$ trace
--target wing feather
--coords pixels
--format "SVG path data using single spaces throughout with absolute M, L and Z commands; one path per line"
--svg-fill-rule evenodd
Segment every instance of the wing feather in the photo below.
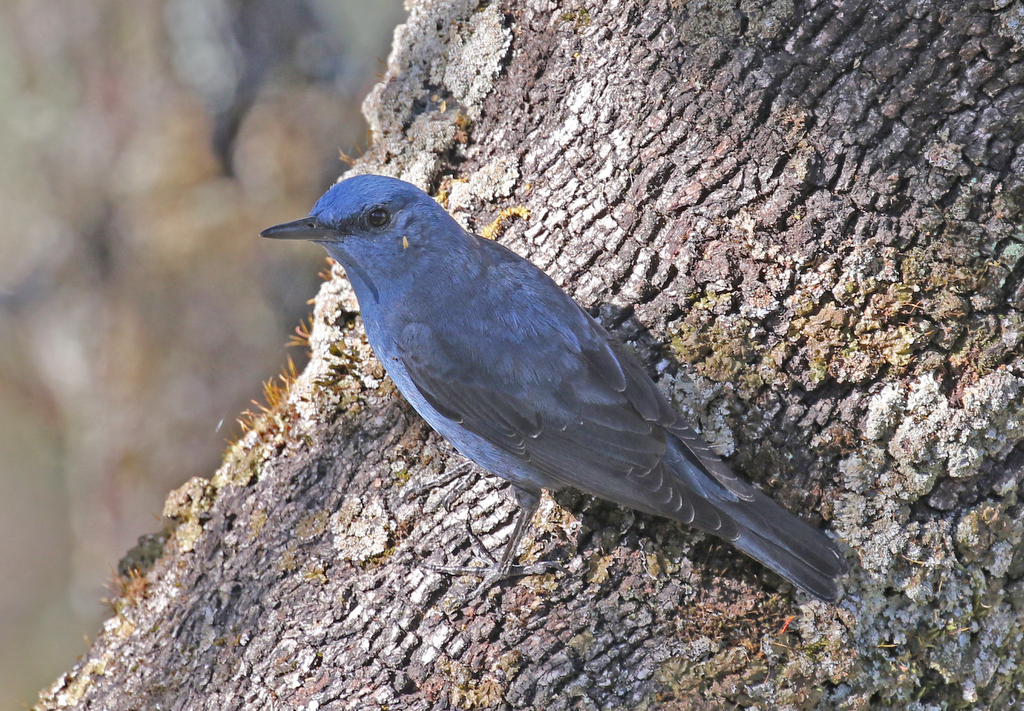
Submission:
M 635 360 L 614 342 L 606 330 L 530 265 L 498 259 L 492 268 L 506 270 L 487 279 L 491 285 L 506 285 L 508 292 L 492 291 L 459 301 L 480 313 L 456 324 L 440 317 L 429 325 L 420 321 L 405 324 L 398 338 L 400 358 L 413 385 L 436 411 L 536 471 L 557 486 L 571 486 L 628 506 L 692 522 L 701 527 L 719 532 L 723 524 L 713 505 L 701 499 L 709 494 L 730 500 L 747 499 L 751 491 L 686 424 Z M 692 467 L 692 476 L 680 476 L 676 466 L 664 467 L 670 436 L 683 447 L 673 446 L 673 460 L 684 459 Z M 505 308 L 514 299 L 516 309 Z

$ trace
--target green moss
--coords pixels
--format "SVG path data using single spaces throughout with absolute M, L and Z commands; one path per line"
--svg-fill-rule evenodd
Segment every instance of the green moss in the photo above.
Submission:
M 594 641 L 594 637 L 592 633 L 589 629 L 585 629 L 571 638 L 568 643 L 568 649 L 578 657 L 585 657 L 587 652 L 593 647 Z
M 752 398 L 765 382 L 764 374 L 756 365 L 761 358 L 762 345 L 752 341 L 749 336 L 753 324 L 748 319 L 707 319 L 700 311 L 712 308 L 717 299 L 704 300 L 702 307 L 697 307 L 684 322 L 671 340 L 671 348 L 674 356 L 680 360 L 697 365 L 697 371 L 714 382 L 739 384 L 741 397 Z
M 402 487 L 412 478 L 412 473 L 407 466 L 400 466 L 396 468 L 393 467 L 391 471 L 398 487 Z
M 230 448 L 223 465 L 214 475 L 212 483 L 218 491 L 229 485 L 240 486 L 245 486 L 258 478 L 269 455 L 266 448 L 258 444 L 246 447 L 240 443 L 236 443 Z M 264 415 L 262 419 L 268 419 L 272 416 L 268 413 Z
M 752 699 L 748 696 L 751 687 L 767 678 L 768 670 L 766 662 L 763 658 L 751 656 L 744 648 L 729 647 L 713 655 L 710 659 L 695 662 L 681 658 L 673 658 L 664 663 L 655 674 L 655 678 L 663 687 L 658 700 L 662 702 L 687 700 L 703 697 L 710 692 L 717 697 L 738 705 L 749 706 Z
M 298 566 L 297 561 L 298 547 L 293 545 L 284 551 L 279 560 L 277 566 L 279 572 L 288 573 L 296 570 Z
M 158 533 L 142 535 L 138 538 L 136 546 L 128 551 L 118 564 L 118 574 L 126 578 L 133 574 L 137 576 L 144 576 L 162 555 L 169 535 L 165 530 Z
M 588 8 L 582 7 L 578 9 L 564 12 L 559 17 L 559 21 L 573 24 L 574 30 L 578 31 L 582 28 L 591 24 L 591 18 Z
M 522 655 L 520 651 L 516 650 L 512 650 L 501 655 L 498 660 L 497 669 L 507 678 L 511 678 L 519 671 L 522 666 Z
M 301 540 L 308 541 L 318 537 L 326 530 L 329 516 L 327 511 L 322 510 L 312 512 L 303 517 L 296 526 L 295 535 Z
M 450 683 L 449 698 L 452 705 L 464 709 L 484 708 L 496 706 L 503 701 L 506 685 L 493 670 L 476 677 L 468 666 L 442 655 L 438 660 L 437 665 L 443 675 Z
M 258 537 L 262 530 L 268 518 L 267 512 L 263 509 L 257 509 L 252 514 L 250 518 L 250 527 L 249 540 L 251 541 Z
M 319 563 L 313 563 L 308 565 L 302 574 L 304 579 L 309 582 L 313 582 L 324 586 L 328 581 L 325 573 L 325 569 L 323 565 Z
M 210 481 L 199 477 L 194 477 L 183 485 L 169 494 L 165 502 L 163 513 L 164 517 L 178 521 L 174 534 L 179 550 L 190 553 L 202 532 L 201 517 L 212 508 L 216 499 L 217 491 Z

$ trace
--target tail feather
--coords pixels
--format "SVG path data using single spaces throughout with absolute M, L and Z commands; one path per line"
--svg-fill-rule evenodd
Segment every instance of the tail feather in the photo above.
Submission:
M 707 504 L 699 508 L 709 509 L 705 516 L 695 516 L 692 525 L 723 538 L 745 553 L 807 592 L 825 601 L 835 601 L 839 596 L 838 579 L 848 571 L 846 560 L 836 545 L 827 535 L 790 513 L 754 487 L 733 477 L 728 488 L 709 475 L 705 467 L 699 467 L 680 450 L 666 458 L 666 463 L 682 484 Z M 670 450 L 687 446 L 682 441 L 671 440 Z
M 732 542 L 734 546 L 779 574 L 797 586 L 823 600 L 834 601 L 839 597 L 838 579 L 847 572 L 847 563 L 835 543 L 822 532 L 790 513 L 759 491 L 754 501 L 725 506 L 723 511 L 739 526 L 739 536 Z

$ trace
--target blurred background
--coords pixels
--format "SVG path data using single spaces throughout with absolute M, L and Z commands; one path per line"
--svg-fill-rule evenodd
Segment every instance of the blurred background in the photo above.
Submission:
M 344 168 L 338 154 L 358 155 L 369 139 L 358 105 L 384 67 L 393 29 L 405 16 L 400 0 L 0 0 L 0 372 L 0 710 L 22 709 L 74 662 L 109 611 L 100 603 L 119 560 L 142 534 L 156 532 L 165 494 L 193 476 L 211 476 L 228 442 L 240 433 L 236 418 L 261 396 L 261 383 L 281 372 L 289 352 L 301 368 L 304 352 L 284 345 L 309 308 L 325 263 L 322 251 L 307 244 L 271 243 L 256 238 L 262 227 L 301 217 Z

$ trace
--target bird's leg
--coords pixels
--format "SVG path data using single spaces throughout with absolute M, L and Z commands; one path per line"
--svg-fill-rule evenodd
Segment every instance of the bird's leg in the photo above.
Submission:
M 462 494 L 474 484 L 479 477 L 466 475 L 473 469 L 473 462 L 468 460 L 447 471 L 439 477 L 429 482 L 410 489 L 412 495 L 418 496 L 438 488 L 446 486 L 456 479 L 461 478 L 455 487 L 446 494 L 442 502 L 444 509 L 450 513 L 454 504 Z M 497 565 L 497 562 L 477 535 L 473 531 L 468 516 L 466 522 L 466 531 L 477 554 L 486 560 L 491 565 Z
M 475 547 L 490 564 L 483 566 L 444 566 L 428 565 L 432 570 L 453 575 L 474 575 L 483 577 L 481 582 L 466 599 L 473 599 L 500 581 L 513 576 L 534 575 L 561 569 L 561 565 L 550 561 L 518 566 L 513 564 L 519 545 L 539 505 L 539 494 L 513 485 L 513 489 L 519 505 L 511 538 L 505 547 L 500 560 L 496 560 L 492 554 L 485 548 L 482 542 L 467 524 L 471 541 Z

